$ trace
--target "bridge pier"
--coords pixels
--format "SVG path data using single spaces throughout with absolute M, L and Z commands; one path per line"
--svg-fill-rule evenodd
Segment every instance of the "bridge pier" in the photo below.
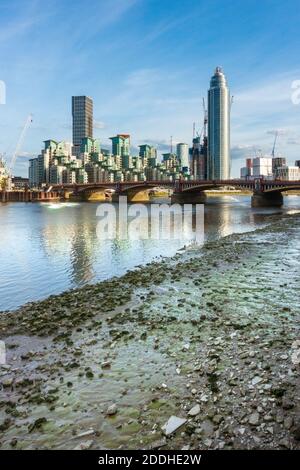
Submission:
M 129 190 L 125 192 L 115 192 L 112 196 L 112 202 L 119 202 L 119 196 L 127 196 L 127 202 L 130 203 L 146 203 L 150 201 L 149 191 L 148 189 L 146 190 L 138 190 L 140 191 Z
M 251 201 L 251 205 L 253 208 L 258 207 L 281 207 L 283 204 L 283 197 L 281 192 L 279 191 L 275 191 L 273 192 L 266 192 L 254 193 L 252 196 Z
M 207 198 L 206 194 L 203 192 L 188 192 L 182 191 L 184 192 L 174 192 L 171 197 L 171 203 L 188 204 L 203 204 L 206 202 Z

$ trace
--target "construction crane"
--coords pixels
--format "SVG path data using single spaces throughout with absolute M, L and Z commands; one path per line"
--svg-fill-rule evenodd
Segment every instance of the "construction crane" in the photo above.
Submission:
M 273 144 L 272 154 L 272 158 L 275 158 L 275 150 L 278 137 L 279 133 L 277 130 L 275 133 L 274 146 Z
M 12 156 L 9 168 L 11 174 L 13 170 L 15 165 L 15 163 L 17 158 L 20 153 L 25 136 L 29 127 L 32 122 L 32 116 L 33 115 L 29 114 L 26 119 L 26 121 L 24 125 L 18 141 L 14 152 Z

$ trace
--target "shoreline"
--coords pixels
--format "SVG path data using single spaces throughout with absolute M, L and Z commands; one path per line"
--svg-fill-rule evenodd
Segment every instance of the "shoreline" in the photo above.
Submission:
M 299 448 L 299 403 L 295 395 L 299 382 L 299 370 L 291 361 L 292 344 L 299 338 L 299 308 L 296 303 L 285 306 L 297 281 L 297 268 L 285 258 L 280 247 L 283 242 L 288 260 L 293 257 L 293 242 L 300 224 L 300 216 L 285 216 L 265 227 L 246 233 L 230 235 L 214 242 L 207 242 L 201 250 L 194 249 L 135 269 L 122 276 L 27 304 L 14 312 L 0 313 L 1 339 L 7 343 L 8 367 L 0 367 L 2 388 L 0 395 L 0 448 L 75 448 L 77 444 L 95 449 L 134 448 L 246 448 Z M 160 429 L 173 414 L 188 421 L 177 433 L 165 436 Z M 280 295 L 281 276 L 285 276 L 284 295 Z M 282 274 L 277 266 L 283 256 Z

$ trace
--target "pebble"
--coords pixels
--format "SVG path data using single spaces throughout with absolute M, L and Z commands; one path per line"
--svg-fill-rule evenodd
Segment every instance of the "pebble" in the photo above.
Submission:
M 200 412 L 200 407 L 198 404 L 193 407 L 191 409 L 188 413 L 189 416 L 197 416 Z
M 92 445 L 93 444 L 93 440 L 88 440 L 83 442 L 82 442 L 75 447 L 74 450 L 85 450 L 89 449 Z
M 259 421 L 259 415 L 256 411 L 255 413 L 251 414 L 248 421 L 249 421 L 249 424 L 254 425 L 258 425 Z
M 173 416 L 171 416 L 167 422 L 161 428 L 165 435 L 169 435 L 176 431 L 178 429 L 185 424 L 187 420 L 179 417 Z
M 110 405 L 107 409 L 106 414 L 106 415 L 110 416 L 115 415 L 118 411 L 117 405 L 115 404 Z

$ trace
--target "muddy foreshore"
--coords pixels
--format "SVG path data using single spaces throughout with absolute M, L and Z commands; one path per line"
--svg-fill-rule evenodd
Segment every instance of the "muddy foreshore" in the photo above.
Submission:
M 300 449 L 299 353 L 300 217 L 296 215 L 274 220 L 268 227 L 247 233 L 231 235 L 216 242 L 209 242 L 200 250 L 195 248 L 174 257 L 136 269 L 123 276 L 51 297 L 43 301 L 28 304 L 14 312 L 1 312 L 0 317 L 0 339 L 6 342 L 7 364 L 0 366 L 0 449 L 118 449 L 154 448 L 175 449 Z M 187 420 L 177 431 L 166 436 L 161 429 L 172 415 Z

